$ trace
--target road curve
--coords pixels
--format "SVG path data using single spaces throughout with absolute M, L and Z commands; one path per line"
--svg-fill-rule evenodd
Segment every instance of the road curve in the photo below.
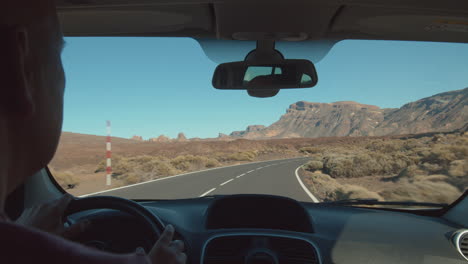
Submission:
M 295 172 L 297 168 L 306 162 L 309 158 L 295 158 L 289 159 L 250 163 L 233 166 L 224 167 L 169 177 L 147 182 L 96 193 L 89 195 L 107 195 L 118 196 L 133 199 L 177 199 L 190 198 L 213 195 L 232 194 L 270 194 L 283 196 L 292 198 L 299 201 L 314 202 L 314 196 L 306 192 L 296 176 Z

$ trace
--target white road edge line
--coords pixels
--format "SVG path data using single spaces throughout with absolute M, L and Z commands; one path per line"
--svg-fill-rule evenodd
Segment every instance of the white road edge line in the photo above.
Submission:
M 199 197 L 203 197 L 212 192 L 217 189 L 215 188 L 213 188 L 211 189 L 199 196 Z
M 301 186 L 306 193 L 311 199 L 314 203 L 318 203 L 320 202 L 309 190 L 305 185 L 300 178 L 299 173 L 298 175 L 298 170 L 303 166 L 301 165 L 295 170 L 295 174 L 298 181 Z
M 227 181 L 220 184 L 220 186 L 222 186 L 234 180 L 234 179 L 234 178 Z
M 177 177 L 184 176 L 197 173 L 226 168 L 253 164 L 271 162 L 277 161 L 282 159 L 277 160 L 263 161 L 253 162 L 235 165 L 231 165 L 227 166 L 213 168 L 197 171 L 189 172 L 181 174 L 170 176 L 165 177 L 147 181 L 139 183 L 129 185 L 110 189 L 96 192 L 82 195 L 76 197 L 80 197 L 80 198 L 94 195 L 113 191 L 132 187 L 153 182 L 165 180 Z M 288 160 L 303 159 L 307 157 L 298 157 L 296 158 L 291 158 L 286 160 Z

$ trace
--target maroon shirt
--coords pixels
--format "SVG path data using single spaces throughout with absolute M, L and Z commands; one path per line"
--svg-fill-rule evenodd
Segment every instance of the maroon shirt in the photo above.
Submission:
M 4 214 L 0 213 L 0 263 L 11 264 L 35 264 L 33 263 L 62 264 L 74 263 L 93 264 L 151 264 L 151 262 L 144 252 L 138 253 L 121 255 L 108 253 L 93 249 L 38 230 L 22 226 L 10 221 Z

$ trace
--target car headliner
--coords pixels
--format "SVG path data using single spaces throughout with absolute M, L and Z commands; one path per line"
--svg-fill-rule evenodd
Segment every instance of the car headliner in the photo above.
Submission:
M 58 0 L 58 11 L 65 36 L 166 36 L 214 39 L 243 40 L 273 39 L 278 40 L 293 40 L 297 41 L 325 39 L 339 40 L 346 39 L 375 39 L 431 41 L 468 43 L 468 1 L 457 0 L 320 0 L 298 1 L 294 0 L 280 1 L 251 1 L 227 0 L 221 1 L 209 0 L 91 0 Z

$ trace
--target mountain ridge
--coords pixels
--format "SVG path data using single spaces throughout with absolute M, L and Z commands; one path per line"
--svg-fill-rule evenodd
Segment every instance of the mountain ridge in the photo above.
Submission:
M 437 94 L 408 103 L 399 108 L 384 108 L 352 101 L 341 101 L 330 103 L 322 103 L 301 101 L 291 104 L 283 115 L 275 122 L 269 126 L 257 125 L 249 125 L 246 130 L 232 132 L 229 136 L 233 138 L 258 139 L 307 137 L 362 136 L 377 136 L 422 133 L 438 131 L 443 132 L 455 130 L 464 126 L 468 121 L 468 88 L 450 91 Z

